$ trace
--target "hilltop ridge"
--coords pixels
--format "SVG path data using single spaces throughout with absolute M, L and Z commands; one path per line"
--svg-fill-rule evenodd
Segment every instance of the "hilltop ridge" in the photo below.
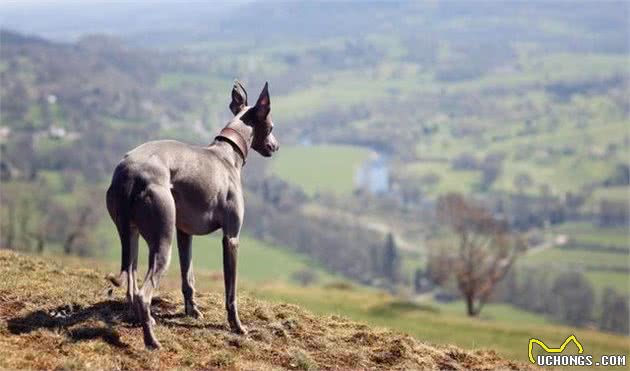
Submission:
M 240 299 L 242 318 L 250 333 L 245 338 L 231 334 L 224 320 L 222 293 L 200 293 L 198 302 L 205 318 L 196 320 L 183 317 L 180 292 L 163 292 L 154 300 L 152 308 L 158 323 L 156 331 L 165 348 L 154 353 L 143 348 L 141 329 L 128 321 L 123 295 L 119 293 L 114 297 L 108 297 L 104 273 L 89 269 L 68 269 L 41 259 L 0 250 L 0 369 L 149 369 L 168 368 L 191 369 L 303 369 L 439 369 L 462 370 L 525 369 L 529 366 L 502 359 L 490 350 L 467 351 L 453 346 L 439 346 L 418 341 L 408 335 L 372 327 L 337 316 L 317 316 L 295 305 L 269 303 L 242 295 Z

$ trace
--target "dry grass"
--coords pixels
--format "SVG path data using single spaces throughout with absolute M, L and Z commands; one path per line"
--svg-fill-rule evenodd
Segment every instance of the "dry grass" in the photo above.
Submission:
M 437 346 L 417 341 L 408 335 L 377 329 L 336 316 L 322 317 L 314 315 L 294 305 L 268 303 L 244 296 L 240 297 L 241 318 L 250 331 L 247 337 L 232 335 L 226 324 L 221 293 L 199 294 L 199 302 L 204 318 L 200 320 L 184 318 L 180 292 L 167 292 L 154 299 L 152 309 L 157 322 L 156 333 L 163 346 L 163 350 L 152 352 L 144 349 L 141 329 L 128 321 L 122 293 L 113 298 L 107 296 L 107 285 L 103 273 L 85 269 L 69 269 L 35 258 L 0 250 L 0 368 L 7 369 L 157 369 L 166 368 L 189 369 L 227 369 L 262 370 L 285 369 L 305 370 L 326 369 L 352 370 L 367 369 L 444 369 L 455 370 L 524 369 L 525 365 L 501 359 L 492 351 L 467 351 L 451 346 Z

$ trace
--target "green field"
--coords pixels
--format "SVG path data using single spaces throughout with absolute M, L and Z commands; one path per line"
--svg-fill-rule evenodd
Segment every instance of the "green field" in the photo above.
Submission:
M 597 292 L 600 293 L 607 287 L 612 287 L 622 294 L 627 294 L 630 290 L 630 276 L 626 273 L 605 270 L 618 268 L 623 269 L 629 266 L 630 260 L 628 255 L 582 250 L 571 250 L 555 248 L 551 248 L 544 251 L 525 256 L 519 264 L 541 266 L 548 266 L 556 271 L 565 268 L 584 269 L 587 277 Z M 601 266 L 596 270 L 591 270 L 596 266 Z
M 619 247 L 625 247 L 630 249 L 630 231 L 626 228 L 622 227 L 606 228 L 600 228 L 588 223 L 566 223 L 558 226 L 554 226 L 554 232 L 567 234 L 572 240 L 579 242 L 606 245 L 611 245 Z
M 423 187 L 427 193 L 432 195 L 452 192 L 465 193 L 469 192 L 480 179 L 480 173 L 475 171 L 460 171 L 452 169 L 449 163 L 419 162 L 403 166 L 401 172 L 409 178 L 415 179 L 419 182 L 428 175 L 436 175 L 439 180 L 435 185 L 426 185 Z
M 292 276 L 296 271 L 310 270 L 316 274 L 316 282 L 326 283 L 339 277 L 328 272 L 319 265 L 306 256 L 295 253 L 284 247 L 277 246 L 243 235 L 240 240 L 238 268 L 240 279 L 246 282 L 256 283 L 273 282 L 287 282 L 292 280 Z M 209 236 L 194 236 L 193 241 L 193 263 L 195 270 L 206 272 L 206 276 L 211 276 L 215 273 L 222 273 L 222 255 L 221 232 L 218 231 Z M 113 273 L 118 271 L 120 265 L 121 251 L 118 235 L 113 224 L 108 217 L 104 217 L 98 225 L 96 231 L 98 237 L 105 249 L 96 251 L 97 255 L 91 258 L 102 269 L 106 269 Z M 74 258 L 62 255 L 62 246 L 57 243 L 52 243 L 45 246 L 44 255 L 71 263 Z M 148 249 L 144 240 L 140 237 L 139 256 L 139 278 L 143 277 L 147 267 Z M 179 264 L 177 246 L 175 240 L 172 245 L 171 262 L 168 275 L 174 277 L 179 277 Z
M 603 271 L 586 271 L 586 276 L 597 291 L 601 293 L 604 289 L 609 288 L 616 290 L 618 294 L 627 295 L 630 291 L 630 277 L 627 273 L 622 273 Z
M 308 195 L 313 195 L 319 192 L 331 192 L 340 195 L 347 194 L 353 191 L 355 187 L 355 174 L 363 162 L 367 160 L 370 154 L 369 150 L 357 147 L 338 145 L 317 145 L 315 146 L 295 146 L 282 149 L 274 158 L 271 168 L 274 174 L 287 181 L 302 188 Z
M 433 163 L 419 162 L 400 166 L 399 174 L 414 179 L 430 172 L 440 176 L 440 182 L 435 188 L 438 194 L 454 191 L 469 193 L 473 191 L 480 178 L 480 171 L 454 171 L 450 162 L 461 153 L 471 153 L 480 160 L 488 153 L 502 153 L 506 155 L 500 174 L 492 186 L 492 190 L 512 192 L 516 191 L 514 180 L 518 174 L 527 174 L 532 178 L 532 185 L 523 191 L 533 195 L 538 194 L 542 185 L 548 185 L 553 193 L 577 192 L 583 186 L 591 184 L 595 181 L 602 181 L 613 172 L 617 162 L 622 162 L 627 151 L 620 141 L 627 133 L 628 121 L 611 121 L 601 122 L 599 117 L 588 127 L 577 130 L 571 121 L 562 122 L 556 127 L 532 134 L 520 135 L 508 132 L 506 140 L 494 141 L 490 138 L 456 138 L 444 132 L 439 132 L 433 137 L 417 144 L 416 151 L 419 157 L 440 156 L 449 162 Z M 613 189 L 596 188 L 593 198 L 598 200 L 603 198 L 629 200 L 628 188 L 618 187 Z M 610 143 L 621 147 L 614 159 L 596 156 L 592 154 L 604 149 Z M 569 155 L 549 155 L 549 149 L 561 150 L 568 147 L 575 152 Z M 500 135 L 505 128 L 499 128 L 491 131 L 491 135 Z M 513 127 L 518 128 L 522 124 L 514 123 Z
M 572 243 L 581 243 L 599 245 L 603 248 L 612 247 L 630 249 L 628 231 L 624 227 L 606 228 L 599 228 L 589 223 L 566 223 L 553 227 L 554 233 L 567 235 L 570 239 L 566 248 L 555 247 L 540 251 L 524 256 L 518 264 L 554 267 L 553 270 L 571 268 L 584 270 L 586 276 L 598 294 L 608 287 L 615 289 L 619 294 L 627 294 L 630 290 L 630 275 L 622 271 L 630 266 L 630 255 L 616 252 L 591 250 L 572 248 Z
M 527 255 L 523 258 L 523 262 L 533 264 L 540 265 L 544 264 L 561 265 L 584 267 L 589 266 L 604 266 L 614 268 L 619 267 L 621 268 L 628 267 L 628 255 L 622 254 L 611 253 L 586 250 L 573 250 L 555 247 L 540 252 Z
M 508 304 L 487 303 L 484 307 L 479 316 L 480 320 L 496 321 L 506 323 L 515 323 L 515 322 L 539 325 L 550 323 L 550 321 L 543 315 L 523 310 Z M 455 301 L 448 303 L 443 303 L 433 302 L 433 305 L 442 312 L 458 316 L 465 316 L 465 303 L 462 301 Z

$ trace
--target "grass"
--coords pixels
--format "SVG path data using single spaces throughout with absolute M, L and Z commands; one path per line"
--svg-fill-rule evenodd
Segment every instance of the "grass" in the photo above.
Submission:
M 585 250 L 571 250 L 555 248 L 551 248 L 542 252 L 524 256 L 518 264 L 530 265 L 547 266 L 554 269 L 571 267 L 585 270 L 585 275 L 594 288 L 598 298 L 605 288 L 609 287 L 614 288 L 619 294 L 627 294 L 630 290 L 630 275 L 627 273 L 612 271 L 606 269 L 627 269 L 630 263 L 630 256 L 626 254 L 610 253 Z
M 272 285 L 257 289 L 253 294 L 272 300 L 294 303 L 320 314 L 329 313 L 346 316 L 377 326 L 382 326 L 406 332 L 420 340 L 443 344 L 452 344 L 465 348 L 491 348 L 503 357 L 523 362 L 527 361 L 527 343 L 530 338 L 535 337 L 551 344 L 560 343 L 571 334 L 575 334 L 584 346 L 585 352 L 597 356 L 604 354 L 627 354 L 630 350 L 630 338 L 609 334 L 582 328 L 572 328 L 545 323 L 540 318 L 521 311 L 519 315 L 515 315 L 514 309 L 503 306 L 490 307 L 495 316 L 505 316 L 506 321 L 493 321 L 482 318 L 469 318 L 455 313 L 457 304 L 442 311 L 437 307 L 417 305 L 402 305 L 390 296 L 360 289 L 350 290 L 336 290 L 328 287 L 305 290 L 287 286 Z M 507 321 L 511 315 L 513 321 Z
M 621 247 L 626 247 L 630 250 L 630 235 L 628 230 L 624 227 L 601 228 L 589 223 L 571 222 L 573 223 L 565 223 L 554 228 L 556 232 L 568 234 L 570 238 L 578 242 L 587 243 L 606 245 L 611 245 Z
M 614 268 L 627 268 L 630 262 L 629 255 L 604 252 L 600 252 L 587 250 L 576 250 L 562 249 L 555 247 L 539 253 L 526 255 L 521 259 L 524 263 L 541 265 L 547 263 L 556 263 L 561 265 L 585 267 L 594 266 L 604 266 Z
M 554 247 L 541 252 L 524 256 L 518 264 L 547 266 L 555 268 L 565 268 L 572 267 L 584 269 L 586 277 L 593 286 L 598 298 L 601 298 L 600 294 L 609 287 L 621 294 L 627 294 L 630 290 L 630 274 L 619 271 L 628 268 L 630 264 L 630 255 L 616 252 L 579 249 L 571 250 L 571 243 L 582 243 L 600 245 L 604 247 L 612 246 L 630 249 L 630 242 L 627 229 L 622 227 L 601 228 L 589 223 L 572 222 L 553 227 L 554 233 L 559 234 L 566 234 L 570 239 L 567 249 Z
M 281 149 L 275 157 L 271 167 L 274 174 L 287 181 L 302 188 L 307 194 L 312 195 L 319 192 L 331 192 L 342 195 L 352 192 L 355 187 L 355 176 L 358 169 L 369 157 L 370 151 L 363 148 L 339 145 L 317 145 L 315 146 L 295 146 Z
M 617 186 L 615 187 L 604 187 L 596 188 L 591 196 L 589 200 L 588 205 L 592 210 L 596 210 L 599 208 L 601 200 L 606 200 L 629 204 L 630 204 L 630 188 L 626 186 Z
M 550 323 L 544 316 L 531 312 L 523 310 L 508 304 L 489 303 L 484 305 L 483 310 L 480 314 L 480 318 L 483 320 L 489 320 L 507 323 L 525 323 L 539 325 Z M 462 301 L 456 301 L 448 303 L 435 303 L 436 308 L 446 313 L 463 316 L 465 313 L 465 303 Z
M 322 72 L 312 77 L 314 83 L 307 87 L 286 95 L 277 96 L 273 98 L 273 109 L 275 117 L 284 117 L 287 123 L 298 120 L 321 111 L 337 107 L 349 107 L 364 104 L 377 104 L 392 96 L 398 96 L 402 93 L 411 94 L 427 91 L 436 92 L 439 86 L 429 83 L 429 77 L 425 74 L 417 74 L 413 71 L 406 71 L 399 77 L 394 78 L 390 70 L 394 67 L 400 70 L 406 70 L 406 65 L 402 64 L 393 66 L 389 62 L 375 67 Z
M 630 275 L 627 273 L 602 270 L 592 270 L 593 267 L 602 269 L 606 267 L 624 269 L 630 267 L 630 255 L 603 251 L 585 250 L 580 249 L 570 250 L 571 242 L 600 245 L 604 247 L 612 246 L 630 249 L 630 241 L 627 229 L 623 227 L 601 228 L 589 223 L 579 222 L 572 222 L 553 227 L 555 233 L 568 235 L 571 241 L 566 249 L 552 248 L 542 252 L 523 257 L 522 264 L 553 264 L 558 267 L 574 267 L 586 269 L 585 274 L 595 289 L 597 293 L 601 293 L 605 288 L 610 287 L 623 294 L 630 292 Z
M 585 273 L 586 276 L 597 292 L 603 292 L 607 288 L 613 288 L 618 294 L 627 295 L 630 291 L 630 277 L 627 273 L 622 273 L 602 271 L 589 271 Z
M 540 85 L 546 83 L 581 81 L 591 79 L 602 79 L 619 74 L 624 74 L 626 70 L 626 60 L 624 56 L 576 54 L 566 53 L 555 53 L 522 61 L 523 71 L 506 74 L 488 74 L 463 82 L 448 83 L 442 84 L 451 91 L 461 92 L 472 91 L 501 87 L 515 89 L 519 87 Z
M 568 192 L 578 192 L 582 186 L 601 182 L 612 173 L 617 163 L 623 163 L 628 154 L 626 147 L 620 139 L 627 136 L 628 120 L 620 117 L 620 113 L 610 108 L 611 101 L 604 99 L 589 99 L 575 98 L 566 104 L 566 117 L 560 112 L 553 124 L 540 117 L 539 130 L 523 136 L 517 132 L 523 128 L 523 118 L 499 126 L 492 124 L 492 119 L 483 120 L 483 126 L 489 128 L 482 141 L 471 136 L 458 138 L 448 133 L 450 121 L 447 117 L 437 126 L 444 127 L 435 134 L 420 141 L 415 148 L 419 157 L 442 157 L 450 161 L 463 152 L 473 153 L 479 159 L 489 153 L 501 152 L 507 155 L 500 174 L 491 190 L 515 192 L 514 179 L 520 173 L 530 174 L 534 184 L 524 191 L 531 194 L 538 194 L 542 185 L 547 185 L 557 194 Z M 417 177 L 429 171 L 441 176 L 442 180 L 436 188 L 438 192 L 444 192 L 441 187 L 466 193 L 472 192 L 480 176 L 479 172 L 454 172 L 449 162 L 439 163 L 421 163 L 405 165 L 400 170 L 404 175 Z M 599 189 L 595 194 L 591 203 L 603 197 L 628 200 L 627 189 Z M 514 98 L 508 96 L 496 103 L 504 105 L 507 112 L 514 112 L 523 102 L 524 97 Z M 527 101 L 533 105 L 547 105 L 550 98 L 542 93 L 531 93 Z M 588 126 L 576 128 L 574 111 L 585 112 L 589 114 Z M 614 143 L 618 149 L 616 154 L 598 158 L 593 153 L 603 152 L 606 147 Z M 568 147 L 576 152 L 565 155 L 549 155 L 547 150 L 552 149 L 561 152 Z M 507 139 L 494 141 L 493 136 L 504 135 Z
M 228 331 L 221 294 L 213 292 L 197 294 L 203 319 L 193 319 L 182 316 L 182 305 L 179 293 L 165 292 L 153 301 L 152 312 L 157 324 L 155 331 L 163 346 L 161 350 L 152 352 L 144 349 L 141 329 L 130 322 L 122 295 L 107 297 L 103 291 L 103 273 L 88 269 L 69 269 L 50 262 L 0 250 L 0 369 L 126 369 L 130 370 L 163 369 L 243 369 L 260 370 L 293 369 L 305 370 L 316 369 L 527 369 L 528 365 L 503 359 L 494 352 L 485 350 L 464 350 L 451 345 L 435 345 L 417 340 L 406 334 L 374 327 L 334 315 L 318 316 L 292 304 L 267 302 L 240 294 L 240 315 L 249 332 L 247 336 L 237 336 Z
M 437 175 L 439 181 L 434 185 L 425 187 L 427 194 L 450 193 L 448 192 L 468 193 L 480 180 L 480 173 L 476 171 L 462 171 L 454 170 L 449 163 L 417 162 L 403 167 L 401 171 L 404 176 L 414 178 L 420 179 L 424 176 L 431 174 Z
M 182 88 L 188 85 L 199 85 L 209 90 L 218 91 L 225 90 L 226 94 L 231 88 L 232 81 L 208 75 L 196 73 L 174 72 L 170 73 L 165 73 L 161 74 L 156 84 L 156 87 L 161 90 L 168 90 Z
M 538 194 L 540 186 L 545 184 L 550 186 L 551 190 L 557 194 L 562 194 L 569 191 L 576 191 L 581 187 L 590 183 L 595 179 L 603 180 L 614 170 L 614 164 L 603 161 L 591 159 L 585 156 L 573 156 L 568 158 L 562 158 L 554 161 L 548 164 L 538 164 L 527 161 L 511 161 L 508 165 L 504 166 L 501 174 L 492 187 L 498 190 L 515 191 L 514 180 L 518 174 L 522 173 L 529 174 L 534 183 L 524 191 L 533 194 Z

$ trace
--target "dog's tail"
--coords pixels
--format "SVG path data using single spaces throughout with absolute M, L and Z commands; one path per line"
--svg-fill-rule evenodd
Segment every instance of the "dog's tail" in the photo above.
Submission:
M 109 273 L 106 277 L 106 278 L 113 286 L 117 287 L 121 287 L 126 277 L 127 272 L 125 271 L 121 271 L 118 276 L 114 275 L 113 273 Z
M 121 243 L 122 248 L 120 273 L 117 275 L 109 273 L 105 278 L 116 287 L 120 287 L 137 263 L 137 243 L 132 243 L 131 218 L 131 210 L 132 204 L 140 190 L 139 189 L 140 184 L 135 180 L 129 181 L 125 169 L 119 166 L 115 170 L 111 185 L 108 190 L 106 196 L 107 207 L 111 217 L 117 228 Z

